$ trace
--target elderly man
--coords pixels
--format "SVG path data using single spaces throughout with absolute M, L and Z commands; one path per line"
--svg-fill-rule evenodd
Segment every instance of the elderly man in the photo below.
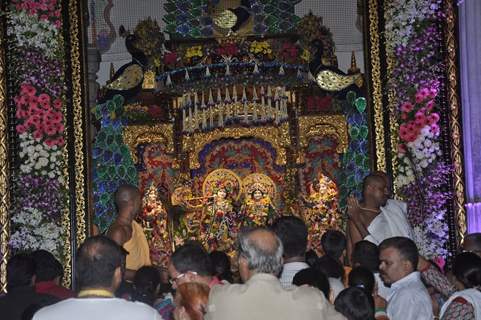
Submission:
M 143 266 L 151 264 L 150 257 L 150 251 L 146 237 L 142 228 L 135 220 L 141 209 L 141 195 L 138 189 L 131 185 L 121 185 L 115 193 L 115 202 L 118 209 L 118 215 L 108 232 L 108 236 L 128 252 L 126 259 L 126 267 L 125 278 L 132 281 L 136 270 Z
M 411 239 L 403 237 L 395 237 L 384 240 L 379 246 L 380 254 L 380 275 L 382 280 L 386 285 L 391 287 L 391 292 L 387 299 L 388 302 L 387 313 L 390 320 L 426 320 L 433 319 L 432 304 L 428 291 L 422 282 L 420 273 L 416 271 L 418 263 L 418 251 L 416 245 Z
M 101 236 L 95 236 L 86 240 L 79 248 L 76 259 L 77 272 L 77 279 L 80 289 L 78 298 L 72 298 L 42 309 L 34 315 L 33 320 L 58 320 L 62 319 L 77 320 L 83 319 L 96 320 L 128 320 L 132 319 L 143 320 L 158 320 L 162 319 L 156 310 L 143 303 L 131 302 L 114 297 L 114 292 L 120 285 L 123 275 L 125 256 L 121 247 L 107 237 Z
M 253 320 L 283 320 L 302 319 L 306 320 L 315 319 L 346 319 L 335 311 L 333 306 L 329 304 L 323 294 L 317 289 L 310 287 L 298 287 L 288 290 L 283 289 L 277 276 L 282 268 L 282 261 L 283 247 L 281 241 L 272 231 L 261 228 L 257 228 L 247 231 L 240 232 L 238 240 L 239 244 L 238 253 L 239 271 L 244 284 L 228 284 L 221 286 L 214 286 L 211 290 L 207 310 L 206 319 L 213 320 L 242 320 L 246 319 Z

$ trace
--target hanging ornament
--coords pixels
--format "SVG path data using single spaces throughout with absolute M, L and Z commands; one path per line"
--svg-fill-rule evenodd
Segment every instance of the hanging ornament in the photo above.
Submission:
M 253 88 L 253 99 L 251 99 L 255 102 L 256 102 L 258 101 L 258 97 L 255 85 Z
M 210 77 L 211 75 L 209 67 L 207 65 L 205 73 L 205 77 Z
M 213 110 L 212 108 L 207 110 L 209 110 L 209 125 L 211 129 L 214 128 L 213 114 Z
M 219 107 L 218 120 L 218 127 L 222 128 L 224 125 L 223 109 L 222 107 L 224 106 L 220 105 Z
M 166 86 L 172 86 L 172 81 L 170 76 L 170 72 L 168 75 L 167 73 L 167 77 L 165 83 Z
M 281 65 L 279 69 L 279 75 L 283 76 L 284 74 L 285 76 L 285 72 L 283 66 Z
M 238 97 L 236 87 L 237 86 L 233 85 L 233 95 L 232 93 L 233 97 L 233 102 L 236 103 L 237 103 L 238 99 Z
M 225 90 L 225 100 L 224 100 L 226 104 L 230 103 L 231 102 L 230 93 L 228 87 L 226 87 Z
M 222 103 L 222 100 L 221 91 L 219 87 L 217 90 L 217 102 L 218 104 Z
M 185 132 L 186 130 L 186 111 L 184 107 L 182 110 L 182 131 Z
M 300 68 L 298 68 L 297 73 L 297 78 L 299 79 L 303 78 L 303 73 L 302 73 Z
M 186 69 L 185 74 L 185 80 L 188 81 L 190 80 L 190 77 L 188 72 Z
M 243 108 L 243 112 L 244 120 L 247 124 L 248 120 L 248 115 L 247 104 L 247 100 L 246 89 L 244 85 L 243 90 L 242 98 Z
M 204 131 L 207 127 L 207 123 L 206 114 L 207 110 L 205 109 L 203 110 L 202 111 L 202 128 Z
M 308 73 L 308 80 L 310 81 L 314 81 L 315 83 L 316 80 L 310 71 Z
M 213 106 L 214 104 L 213 96 L 212 91 L 213 90 L 209 89 L 208 105 L 209 106 Z M 220 90 L 218 90 L 218 95 L 220 95 Z M 218 97 L 219 101 L 222 99 Z
M 190 106 L 188 109 L 188 116 L 189 114 L 188 123 L 188 130 L 186 131 L 190 132 L 193 132 L 192 119 L 192 109 Z
M 257 62 L 255 62 L 253 73 L 254 74 L 259 74 L 260 72 L 259 73 L 259 68 Z
M 225 75 L 227 76 L 231 75 L 230 68 L 230 64 L 226 64 L 226 68 Z
M 203 91 L 202 93 L 201 100 L 201 108 L 204 109 L 206 108 L 205 100 L 205 96 Z

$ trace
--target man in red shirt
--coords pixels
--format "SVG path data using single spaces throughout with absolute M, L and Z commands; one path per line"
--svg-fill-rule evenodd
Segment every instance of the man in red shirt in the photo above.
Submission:
M 59 261 L 49 252 L 45 250 L 38 250 L 32 253 L 32 256 L 35 262 L 35 274 L 36 276 L 35 289 L 37 293 L 47 294 L 62 299 L 67 299 L 75 296 L 74 292 L 60 285 L 61 279 L 63 275 L 63 268 Z

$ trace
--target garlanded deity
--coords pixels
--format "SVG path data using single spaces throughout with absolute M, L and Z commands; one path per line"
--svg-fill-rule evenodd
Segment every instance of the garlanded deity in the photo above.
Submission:
M 264 226 L 269 223 L 271 223 L 274 218 L 275 212 L 275 208 L 272 203 L 271 199 L 265 186 L 259 183 L 252 184 L 247 192 L 241 212 L 243 213 L 243 226 L 248 226 L 252 227 L 257 226 Z
M 163 257 L 170 255 L 172 252 L 172 245 L 168 223 L 168 216 L 163 204 L 159 199 L 157 187 L 153 184 L 147 189 L 143 199 L 143 209 L 141 217 L 144 228 L 148 233 L 149 246 L 150 248 L 151 260 L 154 262 L 164 261 Z
M 308 185 L 308 194 L 302 196 L 301 201 L 302 213 L 302 217 L 308 226 L 309 240 L 313 249 L 319 252 L 320 248 L 320 239 L 325 230 L 330 229 L 335 229 L 339 228 L 340 216 L 338 209 L 337 196 L 338 198 L 338 190 L 335 182 L 325 175 L 321 173 L 318 180 Z
M 235 221 L 235 213 L 233 209 L 232 202 L 229 197 L 229 189 L 223 186 L 216 190 L 209 203 L 208 201 L 204 208 L 201 231 L 201 238 L 206 246 L 211 250 L 222 250 L 229 252 L 233 250 L 235 236 L 238 230 L 237 229 Z

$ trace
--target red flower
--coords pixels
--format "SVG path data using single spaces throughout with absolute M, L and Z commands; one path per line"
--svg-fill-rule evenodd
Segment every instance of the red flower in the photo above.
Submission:
M 56 128 L 54 128 L 56 127 L 52 125 L 48 126 L 46 124 L 43 131 L 48 135 L 51 136 L 56 134 L 57 132 Z
M 16 128 L 16 130 L 18 134 L 22 134 L 22 133 L 26 132 L 27 128 L 23 125 L 17 125 Z
M 43 134 L 41 130 L 35 130 L 33 134 L 34 139 L 39 140 L 43 138 Z
M 60 123 L 56 125 L 57 131 L 59 133 L 63 133 L 64 129 L 64 125 Z
M 434 100 L 429 100 L 426 104 L 426 109 L 429 113 L 430 112 L 433 110 L 434 106 Z
M 44 93 L 43 93 L 38 96 L 38 102 L 40 103 L 47 102 L 45 103 L 50 103 L 51 99 L 49 95 Z
M 402 112 L 406 112 L 407 113 L 411 112 L 414 108 L 413 104 L 410 102 L 406 102 L 402 104 L 400 108 Z
M 62 100 L 57 98 L 57 100 L 56 98 L 53 102 L 53 106 L 58 109 L 61 109 L 62 107 Z
M 428 116 L 428 123 L 429 125 L 433 125 L 437 123 L 438 122 L 440 118 L 438 114 L 436 113 L 432 113 L 432 114 Z
M 57 145 L 60 146 L 64 145 L 65 142 L 63 137 L 59 137 L 58 139 L 57 137 Z
M 175 52 L 167 52 L 169 53 L 165 53 L 164 58 L 164 63 L 167 65 L 174 65 L 177 60 L 177 53 Z

